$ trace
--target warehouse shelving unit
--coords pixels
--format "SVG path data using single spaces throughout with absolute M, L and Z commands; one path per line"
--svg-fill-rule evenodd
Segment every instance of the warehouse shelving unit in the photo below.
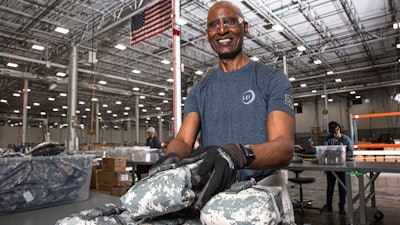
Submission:
M 357 157 L 362 157 L 363 160 L 368 161 L 389 161 L 393 162 L 400 161 L 400 150 L 394 150 L 400 148 L 400 144 L 396 143 L 395 144 L 375 143 L 370 144 L 355 144 L 354 146 L 355 151 L 354 154 L 357 161 Z M 400 116 L 400 112 L 389 112 L 385 113 L 365 114 L 358 115 L 354 115 L 350 114 L 350 124 L 351 138 L 354 143 L 358 143 L 357 122 L 358 119 L 371 118 L 383 117 L 394 116 Z M 369 150 L 366 149 L 384 149 L 386 148 L 393 148 L 393 152 L 392 150 L 379 151 Z

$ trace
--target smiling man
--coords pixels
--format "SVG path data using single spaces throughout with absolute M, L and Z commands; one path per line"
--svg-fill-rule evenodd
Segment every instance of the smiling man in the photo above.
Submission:
M 203 153 L 204 161 L 199 167 L 198 173 L 202 178 L 211 173 L 207 183 L 198 196 L 195 206 L 201 209 L 213 195 L 230 187 L 233 182 L 248 179 L 252 177 L 267 177 L 260 184 L 282 186 L 287 200 L 283 202 L 285 210 L 284 224 L 294 224 L 292 204 L 286 190 L 285 182 L 281 177 L 280 168 L 290 163 L 294 149 L 294 115 L 292 99 L 292 89 L 289 81 L 282 71 L 251 60 L 243 52 L 244 37 L 249 33 L 249 26 L 239 8 L 231 2 L 221 1 L 214 4 L 209 10 L 205 32 L 210 45 L 219 56 L 219 67 L 206 76 L 193 87 L 186 100 L 182 125 L 177 135 L 168 145 L 166 157 L 158 163 L 166 164 Z M 195 150 L 194 145 L 200 132 L 200 147 Z

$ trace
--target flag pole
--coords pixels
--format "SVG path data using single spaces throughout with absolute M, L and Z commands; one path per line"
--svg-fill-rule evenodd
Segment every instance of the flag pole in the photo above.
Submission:
M 173 78 L 174 82 L 173 89 L 173 105 L 174 110 L 173 112 L 174 118 L 174 122 L 173 133 L 175 137 L 178 132 L 182 123 L 182 119 L 181 92 L 181 74 L 180 41 L 180 25 L 177 20 L 180 19 L 180 0 L 171 0 L 173 9 L 172 10 L 172 34 L 173 42 L 172 40 L 173 50 Z

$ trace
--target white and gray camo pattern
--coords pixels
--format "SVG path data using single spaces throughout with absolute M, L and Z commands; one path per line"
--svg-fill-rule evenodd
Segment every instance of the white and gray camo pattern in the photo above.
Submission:
M 241 225 L 278 225 L 281 221 L 282 208 L 281 191 L 281 187 L 273 186 L 266 187 L 266 186 L 255 185 L 247 189 L 241 191 L 235 194 L 229 193 L 225 191 L 219 193 L 212 197 L 210 201 L 201 209 L 200 219 L 203 225 L 226 225 L 230 224 Z

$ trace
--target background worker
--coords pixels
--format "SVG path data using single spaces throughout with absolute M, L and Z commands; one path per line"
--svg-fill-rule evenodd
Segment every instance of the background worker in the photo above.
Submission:
M 346 145 L 346 161 L 350 161 L 353 156 L 353 144 L 350 138 L 346 135 L 341 133 L 341 128 L 339 124 L 335 121 L 331 121 L 328 125 L 330 135 L 325 138 L 322 145 Z M 326 174 L 327 180 L 326 205 L 320 211 L 330 213 L 333 211 L 332 203 L 334 188 L 336 182 L 336 178 L 332 172 L 327 171 Z M 339 197 L 339 204 L 338 202 L 339 210 L 340 215 L 346 215 L 345 207 L 346 199 L 346 189 L 338 181 Z M 344 185 L 346 185 L 345 172 L 334 172 L 338 177 Z
M 157 148 L 157 149 L 161 148 L 161 143 L 159 139 L 156 135 L 155 132 L 155 128 L 153 127 L 149 127 L 146 131 L 148 136 L 146 140 L 146 146 L 150 146 L 150 148 Z

